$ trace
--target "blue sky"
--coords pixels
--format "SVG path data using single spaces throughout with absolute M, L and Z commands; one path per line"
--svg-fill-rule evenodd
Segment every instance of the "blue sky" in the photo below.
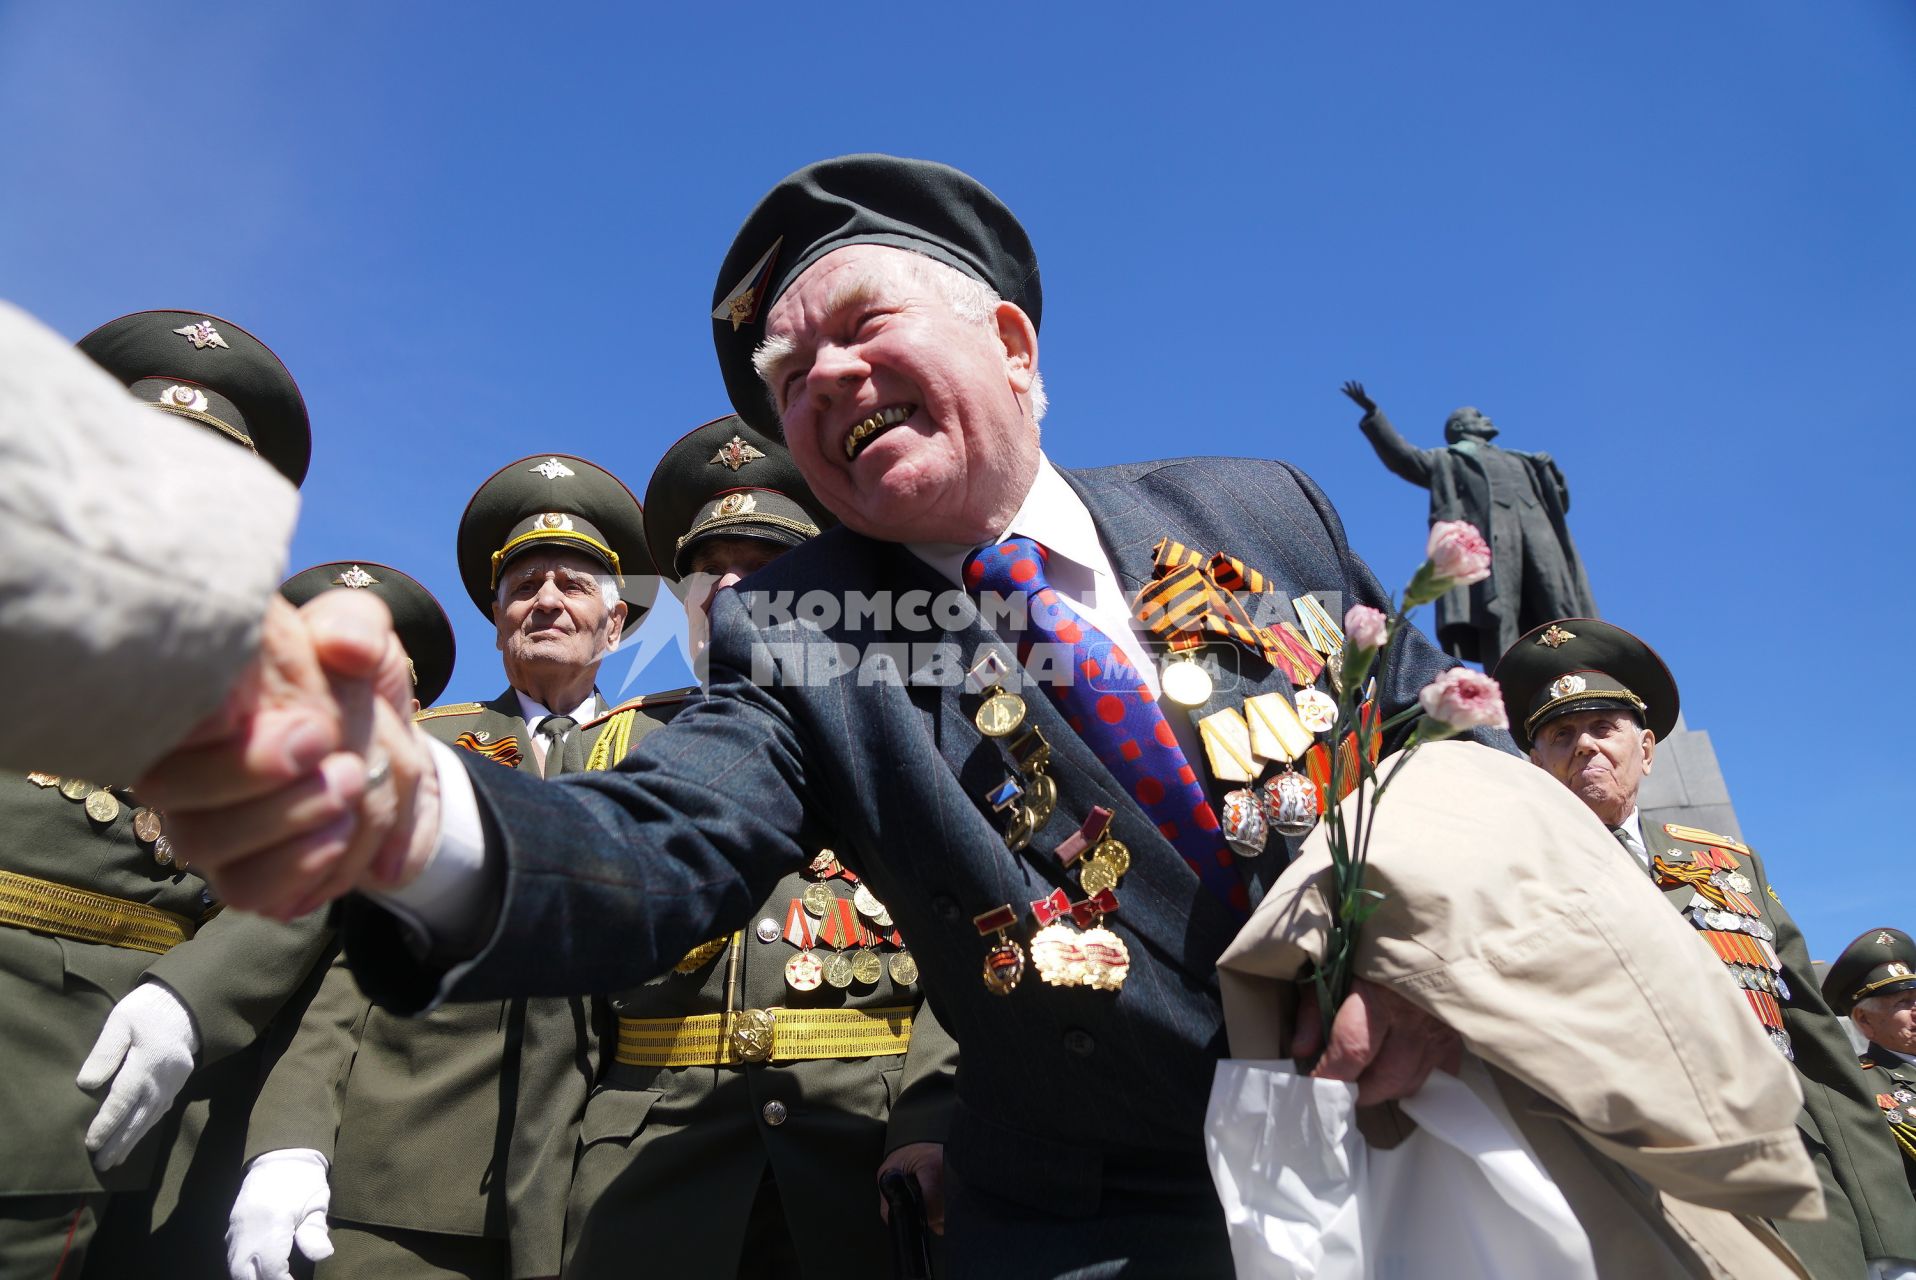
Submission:
M 1381 470 L 1337 386 L 1359 377 L 1414 440 L 1433 446 L 1452 407 L 1479 404 L 1504 428 L 1503 445 L 1555 454 L 1573 488 L 1572 524 L 1604 616 L 1649 638 L 1677 672 L 1690 724 L 1711 731 L 1744 827 L 1819 957 L 1875 924 L 1916 925 L 1901 899 L 1911 787 L 1876 713 L 1901 695 L 1895 652 L 1912 629 L 1907 444 L 1916 390 L 1915 8 L 1872 3 L 1377 6 L 1031 5 L 1019 9 L 849 4 L 832 7 L 333 3 L 321 6 L 0 0 L 0 290 L 74 338 L 110 316 L 147 307 L 200 308 L 244 324 L 280 352 L 306 391 L 316 439 L 293 567 L 338 557 L 387 561 L 425 580 L 456 620 L 462 657 L 448 697 L 488 697 L 502 685 L 488 625 L 463 597 L 452 562 L 453 526 L 475 484 L 513 457 L 556 450 L 595 458 L 641 491 L 663 446 L 726 407 L 706 328 L 714 273 L 736 226 L 766 186 L 805 161 L 856 149 L 933 156 L 974 172 L 1019 212 L 1045 267 L 1046 449 L 1065 466 L 1196 453 L 1285 457 L 1322 482 L 1380 577 L 1400 583 L 1420 553 L 1426 496 Z M 603 683 L 636 691 L 684 680 L 663 615 L 642 669 L 615 658 Z

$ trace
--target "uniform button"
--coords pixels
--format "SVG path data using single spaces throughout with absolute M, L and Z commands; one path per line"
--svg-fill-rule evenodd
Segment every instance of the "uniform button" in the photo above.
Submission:
M 762 1117 L 767 1125 L 776 1126 L 783 1124 L 788 1117 L 788 1110 L 784 1102 L 773 1100 L 766 1103 L 762 1109 Z
M 1095 1050 L 1095 1041 L 1091 1034 L 1081 1029 L 1071 1028 L 1066 1031 L 1063 1038 L 1063 1045 L 1068 1052 L 1078 1056 L 1088 1056 Z
M 935 913 L 942 919 L 946 921 L 957 921 L 962 914 L 958 903 L 948 895 L 940 894 L 933 898 L 932 903 Z
M 755 927 L 755 934 L 761 942 L 769 943 L 777 940 L 780 936 L 782 931 L 780 923 L 770 916 L 759 919 Z

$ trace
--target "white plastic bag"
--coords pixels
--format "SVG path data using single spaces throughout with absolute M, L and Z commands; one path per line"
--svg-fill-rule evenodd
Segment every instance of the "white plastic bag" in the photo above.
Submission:
M 1481 1061 L 1466 1056 L 1460 1077 L 1435 1072 L 1419 1093 L 1399 1104 L 1419 1128 L 1395 1149 L 1372 1150 L 1355 1128 L 1355 1086 L 1298 1076 L 1291 1061 L 1225 1060 L 1217 1069 L 1205 1128 L 1212 1173 L 1227 1217 L 1238 1280 L 1532 1280 L 1595 1280 L 1597 1273 L 1587 1237 L 1556 1186 L 1516 1131 Z

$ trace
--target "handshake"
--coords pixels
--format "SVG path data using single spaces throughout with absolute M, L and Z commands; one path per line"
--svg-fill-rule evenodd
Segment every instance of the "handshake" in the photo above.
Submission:
M 438 833 L 437 781 L 425 736 L 414 727 L 411 671 L 385 605 L 368 593 L 333 590 L 296 609 L 275 595 L 264 616 L 258 655 L 215 709 L 134 785 L 142 800 L 166 813 L 166 828 L 179 855 L 210 881 L 226 904 L 282 920 L 300 917 L 355 889 L 395 888 L 411 879 L 429 857 Z

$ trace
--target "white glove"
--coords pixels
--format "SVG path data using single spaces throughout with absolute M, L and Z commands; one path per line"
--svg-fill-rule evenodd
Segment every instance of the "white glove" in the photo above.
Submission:
M 95 1168 L 104 1171 L 121 1163 L 140 1140 L 164 1116 L 192 1072 L 200 1041 L 187 1009 L 175 994 L 156 980 L 141 983 L 114 1006 L 75 1082 L 82 1089 L 91 1091 L 113 1081 L 84 1137 Z
M 309 1261 L 320 1262 L 333 1254 L 326 1217 L 330 1201 L 327 1159 L 315 1149 L 297 1148 L 266 1152 L 250 1164 L 232 1210 L 226 1235 L 228 1268 L 232 1280 L 291 1280 L 290 1259 L 294 1245 Z

